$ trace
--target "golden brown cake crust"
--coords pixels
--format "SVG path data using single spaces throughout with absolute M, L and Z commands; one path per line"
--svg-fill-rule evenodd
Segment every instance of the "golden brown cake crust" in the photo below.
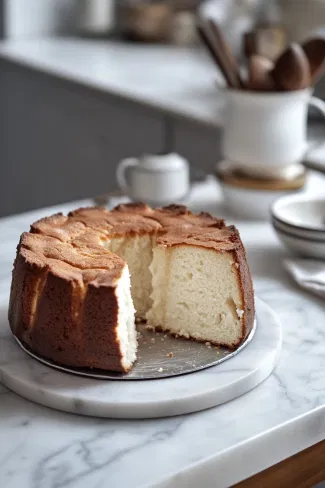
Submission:
M 172 228 L 212 227 L 219 228 L 225 227 L 225 223 L 223 219 L 219 219 L 206 212 L 202 212 L 197 214 L 192 213 L 186 206 L 173 204 L 162 208 L 152 209 L 147 205 L 142 203 L 132 203 L 128 204 L 122 204 L 114 208 L 112 212 L 133 214 L 133 213 L 144 216 L 160 223 L 164 230 Z
M 23 233 L 17 249 L 17 256 L 14 266 L 9 309 L 9 321 L 13 333 L 36 353 L 63 365 L 97 368 L 120 371 L 124 370 L 121 363 L 121 356 L 116 331 L 118 308 L 115 288 L 125 266 L 123 260 L 98 245 L 92 244 L 88 247 L 79 247 L 44 234 Z
M 126 264 L 123 260 L 103 247 L 112 237 L 139 235 L 156 235 L 158 245 L 169 246 L 188 244 L 215 249 L 219 252 L 233 252 L 238 266 L 237 274 L 244 304 L 243 339 L 253 327 L 254 313 L 254 302 L 252 284 L 244 249 L 237 230 L 233 227 L 225 227 L 225 222 L 206 213 L 194 214 L 185 207 L 177 204 L 155 210 L 141 203 L 121 205 L 110 211 L 100 207 L 81 208 L 65 216 L 61 213 L 40 220 L 31 225 L 30 231 L 22 234 L 17 250 L 12 279 L 9 312 L 9 323 L 14 334 L 35 352 L 60 364 L 77 367 L 87 367 L 123 371 L 121 355 L 116 332 L 118 305 L 115 288 Z
M 251 274 L 249 268 L 245 249 L 240 239 L 240 243 L 234 252 L 235 261 L 236 265 L 235 266 L 237 274 L 237 280 L 241 295 L 244 313 L 242 319 L 242 337 L 235 346 L 239 346 L 247 337 L 253 328 L 255 319 L 255 305 L 254 292 Z
M 93 207 L 91 208 L 79 209 L 69 214 L 69 219 L 80 221 L 87 227 L 92 227 L 96 229 L 107 229 L 106 232 L 109 237 L 129 235 L 138 235 L 156 233 L 161 227 L 159 223 L 143 215 L 132 212 L 110 212 L 103 208 Z
M 220 252 L 234 250 L 237 246 L 240 239 L 237 230 L 232 226 L 219 229 L 209 228 L 204 227 L 202 228 L 197 227 L 189 229 L 184 229 L 180 228 L 172 229 L 168 232 L 159 236 L 157 239 L 157 245 L 165 247 L 171 247 L 185 244 L 194 246 L 207 248 L 216 250 Z

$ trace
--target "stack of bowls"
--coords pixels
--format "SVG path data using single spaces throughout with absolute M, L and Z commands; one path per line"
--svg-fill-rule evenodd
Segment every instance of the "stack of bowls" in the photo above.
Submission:
M 301 164 L 294 164 L 284 173 L 280 176 L 264 177 L 260 174 L 248 174 L 243 168 L 229 161 L 223 161 L 217 164 L 215 172 L 222 188 L 225 204 L 228 210 L 236 217 L 247 219 L 264 220 L 269 219 L 271 204 L 277 199 L 286 195 L 296 193 L 304 187 L 306 180 L 306 168 Z
M 313 197 L 307 194 L 298 194 L 281 198 L 274 203 L 271 208 L 272 224 L 280 240 L 292 251 L 302 256 L 320 259 L 325 259 L 325 199 L 321 197 Z

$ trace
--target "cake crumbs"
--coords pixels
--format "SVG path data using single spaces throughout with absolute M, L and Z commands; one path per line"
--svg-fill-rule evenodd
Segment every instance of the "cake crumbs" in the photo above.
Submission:
M 210 342 L 206 342 L 205 345 L 209 348 L 211 348 L 211 343 Z
M 170 358 L 173 358 L 173 352 L 170 352 L 166 355 Z
M 244 314 L 244 310 L 243 310 L 236 308 L 236 312 L 238 316 L 238 318 L 242 319 L 240 318 L 242 318 Z
M 155 338 L 154 337 L 150 339 L 152 343 L 155 343 Z
M 182 330 L 181 329 L 180 333 L 182 336 L 188 339 L 190 337 L 189 333 Z
M 161 342 L 164 342 L 164 338 L 161 338 Z
M 154 331 L 154 327 L 150 325 L 147 325 L 145 326 L 146 330 L 150 331 Z
M 159 373 L 163 372 L 163 368 L 161 366 L 158 370 L 158 372 L 161 372 Z

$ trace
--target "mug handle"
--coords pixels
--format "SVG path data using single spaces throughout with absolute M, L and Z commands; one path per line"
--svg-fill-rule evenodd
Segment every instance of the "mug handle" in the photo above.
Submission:
M 320 141 L 322 142 L 317 142 L 309 147 L 305 155 L 305 159 L 304 164 L 308 168 L 316 170 L 320 170 L 317 164 L 315 162 L 315 164 L 311 161 L 307 160 L 308 154 L 324 145 L 324 141 Z M 325 102 L 322 100 L 316 97 L 312 96 L 310 100 L 309 101 L 309 105 L 318 110 L 325 120 Z
M 134 167 L 138 165 L 138 162 L 136 158 L 128 158 L 123 160 L 118 164 L 116 172 L 116 176 L 118 184 L 121 189 L 128 194 L 129 192 L 129 186 L 127 182 L 126 176 L 126 172 L 130 167 Z

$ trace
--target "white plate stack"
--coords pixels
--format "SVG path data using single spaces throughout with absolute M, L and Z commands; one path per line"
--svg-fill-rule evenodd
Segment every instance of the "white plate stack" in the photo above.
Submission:
M 295 195 L 282 198 L 274 203 L 271 210 L 272 220 L 273 226 L 277 234 L 283 243 L 293 252 L 302 256 L 319 259 L 325 259 L 325 199 L 320 197 L 313 197 L 309 195 Z

